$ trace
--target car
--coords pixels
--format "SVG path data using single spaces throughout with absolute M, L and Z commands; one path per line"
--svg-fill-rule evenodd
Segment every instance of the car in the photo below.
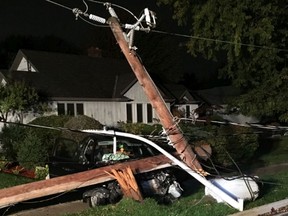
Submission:
M 75 173 L 92 169 L 96 169 L 105 166 L 132 160 L 136 160 L 148 157 L 159 155 L 161 153 L 151 145 L 152 140 L 144 139 L 137 135 L 122 132 L 118 133 L 109 130 L 87 131 L 87 136 L 79 143 L 73 140 L 65 138 L 58 138 L 55 143 L 52 154 L 49 158 L 49 173 L 50 177 L 56 177 Z M 171 202 L 180 197 L 182 193 L 182 189 L 177 181 L 172 169 L 166 168 L 137 175 L 136 179 L 144 196 L 154 196 L 165 202 Z M 96 186 L 83 193 L 83 201 L 89 203 L 91 207 L 108 203 L 114 203 L 121 199 L 123 195 L 118 182 L 114 180 Z M 162 142 L 157 143 L 153 142 L 153 145 L 161 146 L 172 153 L 175 149 Z

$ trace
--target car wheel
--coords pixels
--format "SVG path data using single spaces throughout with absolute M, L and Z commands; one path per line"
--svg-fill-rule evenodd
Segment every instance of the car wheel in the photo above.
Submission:
M 107 189 L 103 188 L 99 188 L 97 189 L 96 189 L 92 192 L 90 197 L 89 200 L 89 206 L 91 207 L 95 207 L 101 205 L 107 204 L 108 202 L 109 195 L 109 191 Z

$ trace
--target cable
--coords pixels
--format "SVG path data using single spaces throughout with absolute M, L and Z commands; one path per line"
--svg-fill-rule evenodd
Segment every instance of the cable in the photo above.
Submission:
M 111 3 L 112 6 L 118 7 L 118 8 L 123 10 L 127 12 L 131 15 L 137 20 L 139 19 L 132 13 L 132 12 L 125 8 L 119 5 Z M 87 1 L 99 4 L 105 5 L 105 2 L 98 1 L 94 0 L 87 0 Z
M 86 0 L 82 0 L 86 8 L 84 12 L 82 13 L 86 14 L 88 10 L 88 6 L 86 2 L 84 1 Z
M 270 130 L 288 130 L 288 127 L 286 126 L 266 126 L 261 124 L 251 123 L 245 123 L 245 124 L 233 122 L 227 121 L 220 121 L 210 120 L 209 123 L 212 123 L 226 125 L 232 125 L 236 126 L 258 128 Z M 208 120 L 197 119 L 195 120 L 191 118 L 179 118 L 181 122 L 181 120 L 188 121 L 192 121 L 192 122 L 196 121 L 197 122 L 201 122 L 206 123 L 207 121 Z M 256 133 L 260 133 L 262 132 L 258 132 Z
M 72 12 L 73 9 L 59 3 L 55 2 L 51 0 L 44 0 L 48 2 L 56 5 L 66 9 L 69 10 L 71 10 Z
M 216 39 L 209 38 L 196 36 L 189 35 L 177 33 L 173 33 L 165 31 L 157 30 L 149 30 L 152 32 L 156 33 L 163 34 L 180 37 L 189 38 L 200 40 L 211 41 L 211 42 L 220 43 L 224 43 L 233 45 L 237 45 L 255 48 L 259 49 L 276 50 L 282 52 L 288 52 L 288 49 L 284 49 L 273 47 L 264 46 L 251 44 L 245 43 L 236 43 L 231 41 Z M 119 8 L 127 12 L 131 15 L 138 21 L 138 18 L 129 10 L 119 5 L 115 4 L 111 4 L 111 5 Z M 46 1 L 64 8 L 72 11 L 73 9 L 59 3 L 55 2 L 51 0 L 44 0 Z M 95 3 L 104 5 L 108 3 L 94 0 L 85 0 L 87 1 Z M 84 5 L 85 3 L 86 9 L 84 13 L 85 13 L 88 11 L 88 7 L 87 3 L 83 0 Z M 87 21 L 87 23 L 92 24 L 93 26 L 100 27 L 97 25 L 95 25 Z
M 252 188 L 247 178 L 242 172 L 240 168 L 234 160 L 226 149 L 225 148 L 226 153 L 231 160 L 234 164 L 243 178 L 243 179 L 250 194 L 251 198 L 252 199 L 254 200 L 255 198 Z
M 174 36 L 189 38 L 200 40 L 210 41 L 218 43 L 224 43 L 234 45 L 238 45 L 255 48 L 261 49 L 274 50 L 285 52 L 288 52 L 288 49 L 284 49 L 272 47 L 256 45 L 252 44 L 242 43 L 237 43 L 230 41 L 215 39 L 202 37 L 189 35 L 182 34 L 176 33 L 172 33 L 164 31 L 158 30 L 151 30 L 151 32 L 152 32 L 169 35 Z

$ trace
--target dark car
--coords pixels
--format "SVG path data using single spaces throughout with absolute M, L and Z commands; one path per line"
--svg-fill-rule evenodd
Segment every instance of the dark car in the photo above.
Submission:
M 154 145 L 160 145 L 136 135 L 121 132 L 121 133 L 102 130 L 89 133 L 86 135 L 88 136 L 79 143 L 70 139 L 62 138 L 57 139 L 52 154 L 49 159 L 49 173 L 51 177 L 55 177 L 98 168 L 101 167 L 130 160 L 135 160 L 160 154 L 160 152 L 151 146 L 151 142 Z M 163 169 L 144 174 L 137 177 L 139 184 L 142 189 L 143 194 L 152 195 L 153 193 L 167 198 L 167 196 L 171 198 L 169 200 L 177 198 L 181 190 L 173 174 L 167 169 Z M 83 194 L 84 201 L 88 201 L 92 207 L 104 203 L 111 203 L 118 201 L 119 197 L 122 197 L 122 193 L 117 182 L 114 181 L 99 185 Z M 165 145 L 166 150 L 173 151 L 166 143 Z

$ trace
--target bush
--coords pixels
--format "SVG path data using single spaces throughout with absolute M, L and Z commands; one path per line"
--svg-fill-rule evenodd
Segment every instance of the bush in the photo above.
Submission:
M 31 130 L 29 130 L 22 141 L 19 143 L 19 147 L 17 156 L 17 160 L 21 166 L 22 166 L 28 169 L 33 169 L 37 166 L 43 166 L 47 160 L 48 159 L 47 148 L 42 140 L 38 137 L 36 133 Z
M 3 144 L 4 155 L 6 159 L 10 161 L 14 161 L 16 160 L 19 147 L 19 143 L 22 139 L 23 141 L 23 137 L 26 131 L 26 128 L 23 127 L 18 125 L 6 125 L 2 130 L 0 135 L 1 137 L 1 141 Z
M 51 115 L 53 116 L 49 116 L 41 117 L 37 118 L 31 122 L 30 123 L 30 124 L 37 125 L 46 126 L 55 128 L 56 129 L 42 128 L 30 128 L 28 129 L 32 130 L 35 135 L 36 136 L 40 139 L 43 145 L 46 146 L 47 153 L 49 154 L 52 150 L 54 146 L 55 139 L 61 136 L 62 131 L 57 129 L 58 128 L 63 128 L 66 122 L 73 117 L 69 116 L 61 116 Z
M 218 126 L 214 125 L 207 125 L 200 127 L 191 125 L 185 125 L 185 127 L 181 127 L 185 134 L 188 138 L 189 143 L 191 144 L 202 143 L 198 141 L 206 142 L 211 145 L 212 149 L 212 160 L 216 163 L 220 164 L 224 166 L 229 166 L 233 164 L 233 160 L 236 162 L 244 162 L 250 159 L 254 154 L 258 147 L 258 134 L 253 133 L 253 129 L 244 127 L 228 125 L 222 125 Z
M 129 123 L 119 122 L 118 124 L 118 128 L 123 131 L 129 133 L 140 135 L 158 135 L 162 130 L 162 126 L 159 124 L 150 125 L 142 123 Z
M 39 161 L 40 165 L 47 160 L 47 156 L 52 149 L 53 148 L 55 139 L 61 135 L 61 131 L 45 128 L 26 127 L 17 125 L 8 125 L 2 129 L 1 136 L 2 141 L 4 150 L 4 155 L 6 159 L 10 161 L 14 161 L 19 160 L 19 162 L 23 162 L 22 165 L 27 161 L 32 161 L 33 163 L 27 163 L 30 168 L 35 162 L 37 165 Z M 34 120 L 29 124 L 36 125 L 46 126 L 53 127 L 58 127 L 63 128 L 64 124 L 72 117 L 66 116 L 49 116 L 45 117 L 41 117 Z M 38 154 L 37 159 L 32 158 L 37 157 L 29 154 L 30 149 L 33 154 Z M 30 158 L 25 158 L 28 156 Z
M 211 143 L 212 147 L 216 150 L 214 155 L 212 156 L 217 162 L 227 166 L 232 165 L 233 163 L 232 158 L 236 162 L 245 162 L 253 156 L 259 145 L 258 142 L 258 135 L 254 133 L 252 129 L 243 127 L 235 126 L 222 126 L 218 128 L 217 133 L 214 137 L 209 139 L 208 142 Z
M 72 117 L 64 124 L 64 127 L 69 129 L 74 130 L 97 129 L 103 129 L 103 125 L 98 121 L 93 118 L 83 115 L 78 115 L 80 116 Z M 79 132 L 75 132 L 67 130 L 63 130 L 65 131 L 62 131 L 61 136 L 70 139 L 72 139 L 78 142 L 80 141 L 87 136 L 87 134 Z

